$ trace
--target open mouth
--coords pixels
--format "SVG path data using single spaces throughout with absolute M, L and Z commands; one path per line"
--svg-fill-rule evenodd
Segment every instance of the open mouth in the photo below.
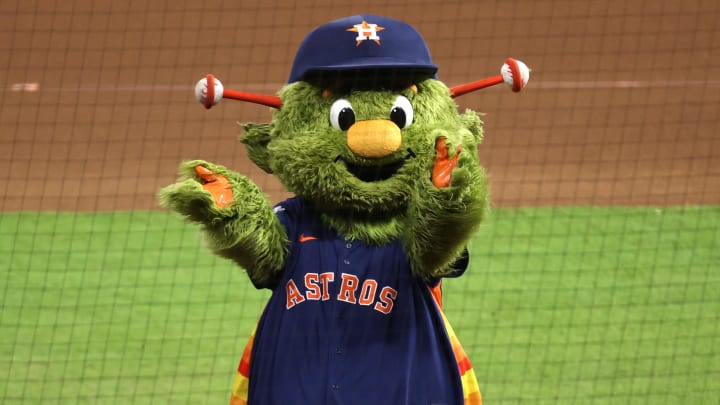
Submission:
M 357 165 L 345 162 L 348 171 L 361 181 L 368 182 L 373 182 L 386 180 L 393 176 L 400 168 L 404 164 L 403 160 L 394 162 L 383 165 L 377 165 L 369 166 Z

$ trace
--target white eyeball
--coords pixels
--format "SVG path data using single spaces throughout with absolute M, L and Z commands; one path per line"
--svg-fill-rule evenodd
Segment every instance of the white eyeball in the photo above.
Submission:
M 332 105 L 330 111 L 330 122 L 332 127 L 345 131 L 355 123 L 355 114 L 350 103 L 345 99 L 337 99 Z
M 414 115 L 414 111 L 410 102 L 405 96 L 399 95 L 396 99 L 391 109 L 390 116 L 390 120 L 394 122 L 399 128 L 403 129 L 408 127 L 413 123 Z

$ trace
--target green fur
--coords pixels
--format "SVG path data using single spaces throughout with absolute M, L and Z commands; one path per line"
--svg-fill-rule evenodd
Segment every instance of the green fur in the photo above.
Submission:
M 242 126 L 246 134 L 240 138 L 241 142 L 245 144 L 248 151 L 248 155 L 253 162 L 267 173 L 271 174 L 272 171 L 269 165 L 270 158 L 267 147 L 270 140 L 270 134 L 272 130 L 272 124 L 257 124 L 249 123 Z
M 250 159 L 263 170 L 276 176 L 288 190 L 309 201 L 321 212 L 322 221 L 347 237 L 379 246 L 400 238 L 416 275 L 425 278 L 446 274 L 486 214 L 488 192 L 485 174 L 478 161 L 477 148 L 482 139 L 482 124 L 478 115 L 470 110 L 460 115 L 446 85 L 434 79 L 427 79 L 417 84 L 418 91 L 360 90 L 324 97 L 321 89 L 306 82 L 296 82 L 281 89 L 282 108 L 274 111 L 270 124 L 246 124 L 242 142 L 246 145 Z M 256 186 L 243 176 L 200 160 L 184 163 L 182 181 L 161 191 L 160 198 L 164 205 L 203 225 L 212 249 L 219 254 L 232 259 L 247 269 L 253 280 L 265 280 L 281 269 L 285 255 L 286 237 L 267 200 Z M 352 104 L 357 121 L 369 119 L 388 119 L 393 104 L 399 93 L 408 98 L 414 109 L 414 122 L 402 131 L 402 144 L 398 151 L 379 159 L 368 159 L 355 155 L 347 145 L 345 132 L 329 125 L 329 109 L 340 96 Z M 214 208 L 211 197 L 193 176 L 192 168 L 199 163 L 228 177 L 235 192 L 233 206 L 223 209 Z M 436 140 L 444 137 L 451 157 L 458 146 L 462 148 L 448 188 L 437 189 L 430 180 L 436 154 Z M 405 162 L 393 176 L 383 181 L 365 182 L 350 174 L 346 165 L 381 165 L 398 161 Z
M 188 220 L 201 224 L 209 248 L 217 254 L 233 260 L 247 270 L 249 276 L 254 283 L 262 284 L 270 280 L 274 274 L 281 270 L 285 259 L 287 242 L 284 230 L 276 217 L 268 200 L 255 184 L 246 177 L 220 166 L 200 160 L 186 161 L 180 166 L 180 179 L 178 183 L 163 188 L 159 193 L 160 204 L 185 216 Z M 220 208 L 216 206 L 210 193 L 202 188 L 202 180 L 197 177 L 193 168 L 199 165 L 204 166 L 212 171 L 228 178 L 233 190 L 233 202 L 230 207 Z

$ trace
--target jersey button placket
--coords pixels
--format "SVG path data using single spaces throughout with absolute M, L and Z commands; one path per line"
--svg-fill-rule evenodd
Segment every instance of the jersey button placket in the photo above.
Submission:
M 345 252 L 340 255 L 342 258 L 342 262 L 344 266 L 350 266 L 351 264 L 350 256 L 353 245 L 352 240 L 347 238 L 342 242 L 345 248 Z M 335 359 L 333 368 L 341 369 L 343 368 L 340 364 L 344 359 L 341 358 L 345 355 L 345 350 L 342 346 L 338 345 L 334 349 L 335 355 Z M 341 385 L 337 382 L 330 383 L 331 390 L 336 392 L 341 389 Z M 342 310 L 340 310 L 337 314 L 338 319 L 341 320 L 344 318 Z M 340 339 L 337 339 L 336 343 L 340 343 Z M 341 249 L 343 245 L 336 246 Z M 337 372 L 336 376 L 340 376 Z
M 342 265 L 338 270 L 341 272 L 348 272 L 352 274 L 353 272 L 348 269 L 351 263 L 350 258 L 351 250 L 353 246 L 351 239 L 345 237 L 345 240 L 340 240 L 336 246 L 338 254 L 342 260 Z M 338 330 L 334 339 L 336 344 L 334 352 L 335 352 L 333 364 L 332 368 L 334 369 L 336 378 L 342 379 L 340 370 L 344 368 L 341 364 L 344 360 L 345 348 L 340 345 L 341 341 L 342 341 L 337 334 L 340 331 Z M 330 388 L 332 391 L 337 393 L 341 387 L 341 386 L 337 379 L 335 382 L 330 381 Z M 341 308 L 342 306 L 338 308 L 337 317 L 342 323 L 344 317 Z M 341 278 L 340 274 L 335 277 Z

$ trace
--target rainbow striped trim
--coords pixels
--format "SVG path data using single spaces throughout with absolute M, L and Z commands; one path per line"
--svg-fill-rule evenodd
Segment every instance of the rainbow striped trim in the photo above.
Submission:
M 242 355 L 235 380 L 233 384 L 231 397 L 230 401 L 230 405 L 247 405 L 248 401 L 250 364 L 253 344 L 256 330 L 256 326 L 251 333 Z
M 439 313 L 440 313 L 454 353 L 455 358 L 457 362 L 462 384 L 465 405 L 482 405 L 482 398 L 477 379 L 469 359 L 459 341 L 451 325 L 445 315 L 442 309 L 442 293 L 440 282 L 436 287 L 431 287 L 430 291 L 437 305 Z

